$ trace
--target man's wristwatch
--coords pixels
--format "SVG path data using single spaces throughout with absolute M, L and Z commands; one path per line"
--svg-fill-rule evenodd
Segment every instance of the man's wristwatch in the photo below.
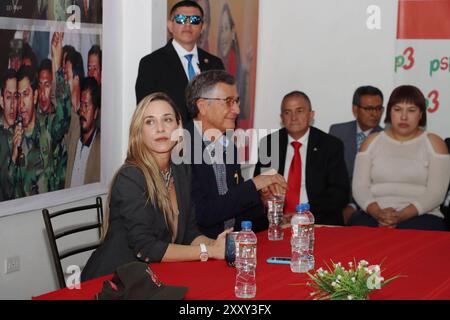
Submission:
M 206 245 L 203 243 L 201 243 L 200 246 L 200 261 L 204 262 L 208 261 L 209 256 L 208 253 Z

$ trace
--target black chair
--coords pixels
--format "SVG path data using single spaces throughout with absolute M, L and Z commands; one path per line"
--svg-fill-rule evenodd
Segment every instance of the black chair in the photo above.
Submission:
M 448 230 L 450 231 L 450 203 L 448 203 L 447 198 L 450 197 L 450 183 L 449 185 L 446 198 L 441 206 L 441 211 L 444 215 L 445 219 L 444 219 Z M 445 141 L 450 152 L 450 138 L 446 138 Z
M 93 229 L 98 229 L 99 239 L 101 235 L 101 228 L 103 220 L 103 214 L 102 199 L 98 196 L 96 199 L 96 203 L 91 205 L 79 206 L 57 211 L 50 214 L 47 209 L 43 209 L 42 211 L 53 260 L 57 275 L 58 283 L 61 289 L 66 287 L 64 272 L 62 267 L 61 260 L 74 255 L 95 249 L 100 245 L 100 241 L 97 242 L 79 246 L 62 251 L 58 250 L 57 240 L 67 236 Z M 58 230 L 54 230 L 52 223 L 52 219 L 64 215 L 71 213 L 85 213 L 92 209 L 96 209 L 97 221 L 92 223 L 68 226 Z

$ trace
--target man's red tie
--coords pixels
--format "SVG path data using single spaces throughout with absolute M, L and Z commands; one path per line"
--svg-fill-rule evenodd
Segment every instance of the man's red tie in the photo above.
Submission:
M 88 15 L 88 0 L 84 0 L 84 11 L 86 18 Z
M 302 165 L 301 160 L 300 149 L 302 145 L 300 142 L 295 141 L 291 143 L 291 144 L 294 149 L 294 155 L 290 167 L 288 177 L 288 187 L 285 198 L 285 203 L 284 210 L 285 214 L 289 215 L 295 212 L 296 207 L 299 203 L 301 185 L 302 175 Z

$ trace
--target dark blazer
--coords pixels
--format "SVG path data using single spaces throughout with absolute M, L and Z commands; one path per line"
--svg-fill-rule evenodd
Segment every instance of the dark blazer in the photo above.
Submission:
M 316 224 L 343 225 L 342 210 L 349 202 L 350 185 L 343 155 L 343 145 L 340 140 L 316 128 L 311 127 L 309 137 L 305 172 L 306 186 L 311 212 L 314 213 Z M 284 175 L 287 148 L 288 146 L 288 131 L 284 128 L 262 139 L 260 145 L 260 151 L 263 146 L 267 145 L 267 154 L 270 160 L 268 164 L 263 164 L 260 157 L 255 168 L 254 176 L 260 175 L 262 167 L 278 169 L 279 175 Z M 278 144 L 272 148 L 272 142 Z M 274 150 L 278 150 L 278 154 L 275 154 Z
M 244 181 L 241 174 L 241 168 L 236 159 L 236 149 L 234 145 L 230 143 L 225 153 L 235 152 L 234 163 L 226 163 L 226 172 L 228 191 L 225 195 L 219 195 L 216 179 L 213 166 L 203 161 L 203 152 L 206 147 L 198 130 L 194 128 L 194 124 L 191 120 L 186 126 L 187 133 L 189 132 L 191 139 L 187 139 L 186 144 L 190 144 L 190 154 L 185 155 L 192 167 L 192 199 L 195 205 L 196 210 L 196 218 L 200 231 L 205 235 L 211 238 L 216 238 L 224 229 L 224 222 L 235 217 L 235 231 L 240 230 L 241 221 L 246 220 L 252 221 L 253 227 L 252 229 L 256 232 L 267 229 L 268 225 L 267 218 L 264 213 L 263 205 L 261 201 L 260 195 L 252 181 Z M 196 164 L 194 162 L 196 153 L 200 163 Z
M 135 88 L 136 92 L 137 104 L 145 97 L 150 94 L 156 92 L 164 92 L 172 98 L 181 111 L 183 123 L 187 123 L 190 118 L 186 105 L 185 94 L 185 90 L 188 84 L 188 78 L 178 55 L 172 44 L 172 40 L 163 47 L 148 55 L 141 59 Z M 220 58 L 210 54 L 198 47 L 199 63 L 199 67 L 202 72 L 217 69 L 224 70 L 224 66 Z
M 354 164 L 357 152 L 356 148 L 357 140 L 356 142 L 357 130 L 357 121 L 355 120 L 353 121 L 331 125 L 329 132 L 332 135 L 338 138 L 343 142 L 344 146 L 344 150 L 345 162 L 347 167 L 347 171 L 349 175 L 350 181 L 352 181 L 353 174 L 354 168 Z M 377 132 L 383 131 L 383 127 L 377 126 L 371 132 L 371 134 Z
M 116 268 L 129 262 L 141 260 L 145 262 L 160 262 L 171 242 L 171 234 L 168 228 L 162 211 L 151 203 L 147 203 L 148 194 L 145 179 L 142 171 L 134 166 L 123 166 L 119 172 L 112 188 L 110 207 L 109 230 L 105 240 L 91 256 L 84 269 L 81 277 L 82 281 L 113 273 Z M 185 165 L 171 165 L 179 210 L 178 230 L 175 244 L 189 245 L 195 238 L 201 235 L 196 225 L 195 216 L 189 195 L 190 187 L 190 167 Z

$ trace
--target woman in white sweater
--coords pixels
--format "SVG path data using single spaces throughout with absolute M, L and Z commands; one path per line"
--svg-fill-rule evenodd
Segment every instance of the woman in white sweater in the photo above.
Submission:
M 425 131 L 426 121 L 426 106 L 425 97 L 419 89 L 413 86 L 400 86 L 393 91 L 388 103 L 385 122 L 387 126 L 384 132 L 369 136 L 363 144 L 356 158 L 352 185 L 354 198 L 362 209 L 351 218 L 350 225 L 381 226 L 395 228 L 431 230 L 446 230 L 442 214 L 439 208 L 444 199 L 450 178 L 450 157 L 445 143 L 439 136 Z

